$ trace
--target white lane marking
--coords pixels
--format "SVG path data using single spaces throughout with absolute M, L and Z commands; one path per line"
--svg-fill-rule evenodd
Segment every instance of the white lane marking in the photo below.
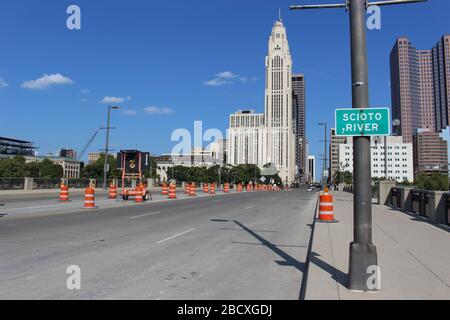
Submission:
M 244 209 L 244 210 L 248 210 L 254 207 L 254 205 L 250 205 L 252 206 L 249 206 L 245 208 Z
M 223 202 L 223 200 L 213 200 L 215 201 L 210 201 L 213 203 Z
M 191 232 L 195 230 L 195 228 L 191 228 L 191 229 L 185 231 L 174 235 L 170 237 L 166 238 L 156 242 L 158 244 L 160 244 L 173 239 L 181 236 Z
M 149 213 L 136 216 L 133 216 L 129 218 L 131 219 L 135 219 L 148 216 L 155 215 L 161 213 L 160 211 L 155 211 L 157 212 L 153 212 Z

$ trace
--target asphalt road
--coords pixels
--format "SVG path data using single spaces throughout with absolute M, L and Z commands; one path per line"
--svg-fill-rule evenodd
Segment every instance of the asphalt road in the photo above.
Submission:
M 175 201 L 166 201 L 89 211 L 75 211 L 63 214 L 36 215 L 0 218 L 0 299 L 298 299 L 317 198 L 317 193 L 308 193 L 303 190 L 293 190 L 288 192 L 256 192 L 200 197 Z M 81 272 L 81 290 L 69 290 L 65 284 L 69 276 L 66 272 L 70 265 L 79 265 Z

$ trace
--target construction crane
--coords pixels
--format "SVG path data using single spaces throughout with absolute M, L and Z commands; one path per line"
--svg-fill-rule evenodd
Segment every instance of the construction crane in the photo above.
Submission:
M 88 142 L 84 147 L 78 156 L 77 160 L 79 160 L 80 161 L 82 157 L 83 157 L 87 150 L 90 146 L 94 140 L 95 138 L 98 134 L 100 130 L 101 129 L 97 129 Z

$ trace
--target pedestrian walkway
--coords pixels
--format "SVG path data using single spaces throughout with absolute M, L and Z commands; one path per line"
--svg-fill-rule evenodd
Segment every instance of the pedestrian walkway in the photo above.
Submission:
M 349 257 L 349 244 L 353 239 L 353 195 L 348 193 L 335 192 L 335 217 L 339 222 L 334 224 L 316 223 L 311 253 L 305 299 L 310 300 L 349 300 L 400 299 L 404 300 L 427 299 L 450 299 L 450 229 L 442 226 L 437 226 L 418 216 L 397 211 L 385 206 L 373 205 L 373 241 L 377 248 L 378 256 L 378 262 L 381 272 L 381 290 L 377 293 L 355 293 L 346 289 Z

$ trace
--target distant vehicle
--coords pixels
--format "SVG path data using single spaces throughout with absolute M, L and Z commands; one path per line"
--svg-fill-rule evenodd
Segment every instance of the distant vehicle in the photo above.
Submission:
M 315 190 L 315 188 L 311 186 L 307 188 L 307 192 L 314 192 Z

